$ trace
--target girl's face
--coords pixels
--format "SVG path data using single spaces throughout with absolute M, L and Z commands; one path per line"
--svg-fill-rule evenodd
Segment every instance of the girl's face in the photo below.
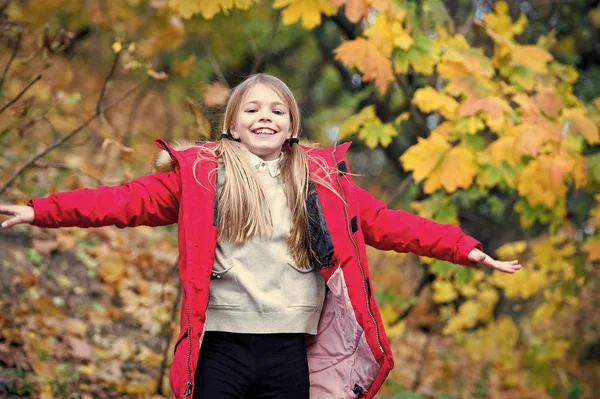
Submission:
M 266 161 L 277 159 L 280 154 L 283 143 L 291 137 L 291 128 L 290 111 L 281 98 L 271 89 L 263 84 L 257 84 L 248 90 L 243 98 L 235 120 L 235 127 L 231 134 L 243 144 L 254 154 Z

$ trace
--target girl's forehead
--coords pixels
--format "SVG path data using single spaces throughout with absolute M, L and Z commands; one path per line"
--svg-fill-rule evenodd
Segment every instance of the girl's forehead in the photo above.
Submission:
M 243 96 L 242 103 L 253 102 L 279 102 L 282 104 L 287 105 L 283 98 L 278 94 L 276 89 L 267 85 L 260 83 L 258 83 L 249 88 Z

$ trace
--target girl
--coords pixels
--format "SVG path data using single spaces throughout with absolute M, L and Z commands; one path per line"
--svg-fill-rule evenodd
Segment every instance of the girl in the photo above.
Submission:
M 164 150 L 157 162 L 158 171 L 120 186 L 74 190 L 31 200 L 27 206 L 0 206 L 0 213 L 13 216 L 1 224 L 4 229 L 23 222 L 50 229 L 65 226 L 94 227 L 113 225 L 120 227 L 178 223 L 180 280 L 183 287 L 180 331 L 170 372 L 170 384 L 177 398 L 276 398 L 285 399 L 374 397 L 393 366 L 392 353 L 373 294 L 364 244 L 384 250 L 415 253 L 468 266 L 490 267 L 511 274 L 522 267 L 517 261 L 499 262 L 482 252 L 479 242 L 463 233 L 457 226 L 439 224 L 400 210 L 390 210 L 364 190 L 354 185 L 344 156 L 350 144 L 321 149 L 298 145 L 300 116 L 297 103 L 287 85 L 273 76 L 259 73 L 248 78 L 231 92 L 226 109 L 221 141 L 173 148 L 161 140 L 156 141 Z

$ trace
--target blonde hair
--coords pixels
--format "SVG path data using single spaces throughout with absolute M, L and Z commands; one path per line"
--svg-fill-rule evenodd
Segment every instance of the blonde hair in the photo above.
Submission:
M 219 240 L 242 244 L 256 237 L 272 237 L 273 225 L 269 208 L 261 205 L 268 203 L 268 198 L 244 152 L 247 151 L 244 145 L 229 139 L 221 139 L 216 146 L 200 150 L 196 163 L 205 158 L 207 152 L 216 157 L 224 173 L 224 183 L 218 195 L 218 214 L 217 223 Z M 292 145 L 282 152 L 280 163 L 280 174 L 291 214 L 291 230 L 287 242 L 289 252 L 298 268 L 309 268 L 317 265 L 317 258 L 311 246 L 309 215 L 306 203 L 311 183 L 323 185 L 337 194 L 333 187 L 330 176 L 336 171 L 328 171 L 326 161 L 310 154 L 311 160 L 318 165 L 317 173 L 309 173 L 307 155 L 304 150 L 297 145 Z M 300 135 L 300 111 L 292 92 L 281 80 L 273 76 L 261 73 L 250 76 L 230 92 L 224 116 L 223 132 L 229 135 L 234 128 L 236 119 L 245 94 L 257 84 L 263 84 L 275 92 L 289 109 L 291 137 L 296 138 Z

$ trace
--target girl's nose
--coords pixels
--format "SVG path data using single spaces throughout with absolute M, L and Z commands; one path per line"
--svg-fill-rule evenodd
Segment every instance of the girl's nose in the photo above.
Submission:
M 271 121 L 271 119 L 269 111 L 260 111 L 259 118 L 260 121 Z

